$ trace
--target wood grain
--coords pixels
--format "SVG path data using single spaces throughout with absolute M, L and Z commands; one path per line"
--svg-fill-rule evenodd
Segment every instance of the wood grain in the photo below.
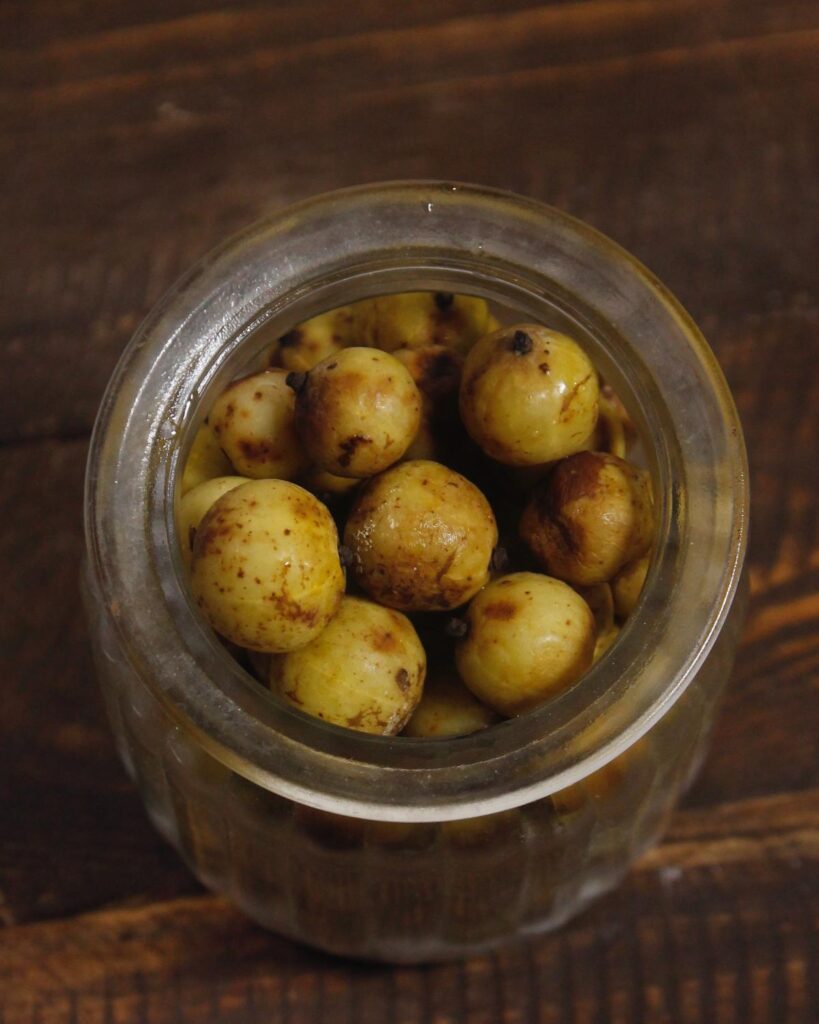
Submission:
M 87 433 L 100 393 L 117 355 L 145 312 L 172 280 L 225 235 L 293 198 L 369 179 L 436 175 L 500 185 L 559 204 L 606 231 L 646 261 L 704 321 L 720 352 L 719 316 L 729 328 L 737 318 L 805 304 L 811 288 L 811 221 L 802 213 L 818 174 L 811 126 L 817 119 L 816 4 L 614 0 L 532 7 L 447 2 L 406 4 L 396 21 L 392 5 L 363 4 L 354 22 L 327 3 L 283 8 L 235 4 L 227 11 L 180 4 L 179 16 L 120 24 L 43 36 L 49 19 L 23 13 L 6 56 L 0 95 L 0 152 L 9 186 L 0 193 L 0 216 L 19 248 L 0 279 L 0 373 L 23 384 L 0 409 L 0 438 Z M 65 390 L 54 371 L 70 350 L 76 384 Z
M 0 566 L 14 587 L 0 617 L 0 709 L 0 920 L 6 923 L 65 914 L 115 901 L 152 898 L 197 891 L 198 886 L 146 822 L 141 803 L 115 757 L 92 668 L 77 588 L 81 554 L 81 493 L 86 444 L 82 441 L 32 442 L 0 449 Z
M 563 1020 L 573 1011 L 578 1020 L 714 1022 L 785 1019 L 785 1011 L 812 1021 L 817 1010 L 815 933 L 819 920 L 819 789 L 797 799 L 787 796 L 726 805 L 718 814 L 693 810 L 680 813 L 665 843 L 642 860 L 625 886 L 561 932 L 466 963 L 409 970 L 352 964 L 319 956 L 255 928 L 221 900 L 210 896 L 175 900 L 132 909 L 98 912 L 64 921 L 18 928 L 0 938 L 0 989 L 5 1022 L 69 1020 L 80 1012 L 96 1019 L 199 1020 L 204 1010 L 217 1019 L 330 1022 L 345 1019 L 353 999 L 358 1006 L 354 1021 L 423 1021 L 465 1019 L 478 1021 Z M 782 877 L 790 879 L 790 899 L 781 904 Z M 772 900 L 784 914 L 772 922 Z M 773 1007 L 784 1016 L 768 1016 Z
M 0 622 L 0 921 L 0 1015 L 3 1024 L 58 1021 L 417 1022 L 812 1022 L 819 1020 L 819 459 L 819 368 L 816 217 L 819 210 L 819 6 L 816 0 L 576 0 L 535 5 L 518 0 L 440 0 L 274 3 L 150 0 L 105 4 L 84 0 L 0 1 L 0 213 L 6 252 L 0 268 L 0 576 L 5 583 Z M 752 474 L 751 609 L 746 634 L 704 771 L 662 846 L 645 858 L 621 889 L 558 934 L 460 965 L 393 970 L 331 960 L 261 932 L 219 899 L 203 894 L 177 858 L 154 834 L 113 753 L 91 669 L 76 586 L 81 550 L 81 487 L 86 441 L 105 379 L 139 320 L 173 279 L 228 233 L 296 198 L 366 180 L 416 176 L 474 180 L 540 197 L 589 221 L 635 252 L 678 294 L 703 328 L 723 365 L 745 425 Z

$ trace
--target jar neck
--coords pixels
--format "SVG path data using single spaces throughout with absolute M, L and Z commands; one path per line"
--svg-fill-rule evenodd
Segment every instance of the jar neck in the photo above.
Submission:
M 733 600 L 744 555 L 747 507 L 745 455 L 735 408 L 712 354 L 684 311 L 638 263 L 608 240 L 556 210 L 517 197 L 464 185 L 395 183 L 321 196 L 255 226 L 207 257 L 165 297 L 134 338 L 109 384 L 92 441 L 87 487 L 87 530 L 92 581 L 115 619 L 128 660 L 173 717 L 225 764 L 281 795 L 336 812 L 401 821 L 465 817 L 515 806 L 571 784 L 637 740 L 684 691 L 713 644 Z M 657 499 L 658 543 L 640 603 L 614 648 L 571 689 L 534 712 L 470 737 L 433 742 L 350 733 L 290 710 L 248 678 L 203 623 L 190 600 L 172 526 L 177 480 L 194 431 L 215 394 L 269 342 L 294 324 L 325 309 L 376 294 L 418 290 L 466 292 L 509 306 L 523 319 L 547 323 L 576 336 L 631 411 L 641 433 Z

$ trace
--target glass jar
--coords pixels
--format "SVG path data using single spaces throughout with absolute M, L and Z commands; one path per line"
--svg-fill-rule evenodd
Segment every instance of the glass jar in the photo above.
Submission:
M 203 883 L 227 895 L 256 920 L 286 935 L 332 952 L 366 958 L 415 961 L 462 955 L 557 926 L 615 883 L 658 834 L 702 758 L 720 692 L 729 676 L 745 602 L 742 572 L 748 509 L 746 458 L 736 411 L 715 359 L 692 322 L 665 289 L 628 254 L 588 227 L 539 203 L 496 191 L 447 183 L 392 183 L 343 191 L 306 201 L 244 231 L 207 257 L 168 293 L 139 329 L 115 371 L 100 409 L 88 461 L 84 590 L 99 675 L 118 748 L 158 829 L 177 847 Z M 482 296 L 576 336 L 626 404 L 640 431 L 657 502 L 658 540 L 640 603 L 612 649 L 569 691 L 529 714 L 464 738 L 432 741 L 366 735 L 336 728 L 286 707 L 249 677 L 211 632 L 192 605 L 174 534 L 174 507 L 179 478 L 193 436 L 217 392 L 285 330 L 320 311 L 376 294 L 412 290 L 463 292 Z

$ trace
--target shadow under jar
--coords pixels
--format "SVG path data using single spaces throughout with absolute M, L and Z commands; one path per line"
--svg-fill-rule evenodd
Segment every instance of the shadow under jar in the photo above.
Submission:
M 104 396 L 90 451 L 86 498 L 87 555 L 83 585 L 98 671 L 121 758 L 140 788 L 150 816 L 206 885 L 224 893 L 260 923 L 315 947 L 356 957 L 412 962 L 459 956 L 557 926 L 615 883 L 659 833 L 703 756 L 719 696 L 728 678 L 744 609 L 743 565 L 748 503 L 745 453 L 736 411 L 713 355 L 689 318 L 658 282 L 624 251 L 586 226 L 535 201 L 477 187 L 443 183 L 391 183 L 338 192 L 305 202 L 248 229 L 205 258 L 160 301 L 126 350 Z M 422 290 L 468 293 L 575 336 L 625 403 L 637 425 L 656 498 L 657 536 L 650 572 L 637 607 L 611 650 L 572 689 L 527 715 L 452 741 L 373 736 L 338 729 L 286 707 L 243 671 L 201 618 L 191 600 L 173 528 L 180 474 L 195 431 L 219 391 L 291 326 L 327 309 L 377 294 Z

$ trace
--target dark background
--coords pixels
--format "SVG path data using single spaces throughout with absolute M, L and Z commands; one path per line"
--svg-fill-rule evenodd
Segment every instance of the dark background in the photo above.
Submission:
M 819 652 L 817 243 L 819 124 L 819 4 L 813 0 L 577 0 L 542 5 L 484 0 L 240 2 L 218 6 L 205 0 L 0 0 L 0 651 L 0 1018 L 5 1024 L 40 1021 L 493 1022 L 819 1021 Z M 91 668 L 77 594 L 83 461 L 96 406 L 113 363 L 142 316 L 177 275 L 227 234 L 290 201 L 331 187 L 413 175 L 478 181 L 542 198 L 592 223 L 636 254 L 679 295 L 709 337 L 727 374 L 745 424 L 753 477 L 752 604 L 746 637 L 705 770 L 661 846 L 639 864 L 623 887 L 555 936 L 462 964 L 394 971 L 333 961 L 265 934 L 195 884 L 178 859 L 155 835 L 113 754 Z

